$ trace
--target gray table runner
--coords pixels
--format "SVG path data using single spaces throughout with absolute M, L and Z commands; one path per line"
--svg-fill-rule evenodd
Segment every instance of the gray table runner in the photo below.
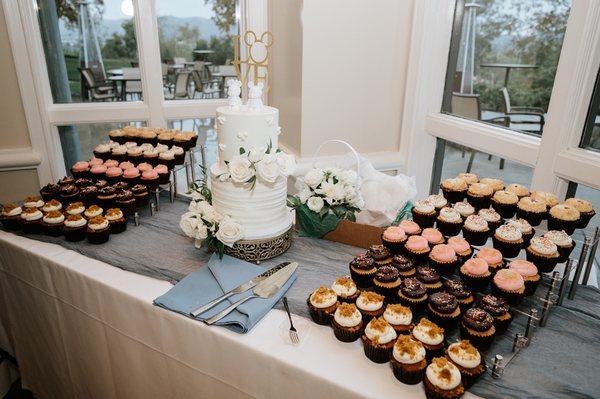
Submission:
M 600 390 L 600 381 L 595 363 L 600 356 L 600 291 L 590 287 L 581 287 L 574 301 L 565 300 L 565 306 L 553 308 L 547 327 L 537 329 L 532 344 L 516 357 L 506 369 L 501 379 L 494 379 L 488 374 L 470 390 L 477 395 L 490 398 L 575 397 L 598 397 Z M 101 245 L 91 245 L 86 242 L 70 243 L 62 239 L 41 235 L 27 236 L 42 241 L 51 242 L 128 271 L 175 283 L 201 266 L 211 256 L 206 250 L 194 248 L 192 241 L 183 235 L 179 227 L 179 218 L 186 211 L 187 202 L 177 200 L 172 204 L 165 203 L 154 217 L 143 214 L 137 227 L 130 223 L 126 232 L 111 237 L 108 243 Z M 298 278 L 287 294 L 292 312 L 309 318 L 305 300 L 309 293 L 320 285 L 329 284 L 338 276 L 348 274 L 348 263 L 361 249 L 329 241 L 295 236 L 291 249 L 280 257 L 261 263 L 266 268 L 287 260 L 293 260 L 299 263 Z M 523 332 L 526 321 L 526 316 L 517 315 L 508 332 L 495 340 L 494 345 L 484 355 L 490 361 L 496 353 L 509 355 L 515 332 Z M 547 289 L 540 287 L 537 295 L 543 295 Z M 459 335 L 455 332 L 448 338 L 452 341 Z M 520 307 L 532 306 L 530 302 Z

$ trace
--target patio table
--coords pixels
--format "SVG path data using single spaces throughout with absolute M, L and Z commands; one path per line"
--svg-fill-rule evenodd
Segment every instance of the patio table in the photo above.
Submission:
M 120 87 L 121 101 L 126 101 L 126 86 L 128 81 L 141 81 L 141 77 L 127 77 L 127 78 L 122 75 L 114 75 L 116 76 L 112 76 L 108 77 L 108 80 L 113 81 L 118 83 L 116 84 L 120 84 Z

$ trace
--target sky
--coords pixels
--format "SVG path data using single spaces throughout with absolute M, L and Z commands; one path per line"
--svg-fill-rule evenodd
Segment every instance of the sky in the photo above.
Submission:
M 205 5 L 205 0 L 156 0 L 157 15 L 160 16 L 169 15 L 177 17 L 202 17 L 209 18 L 213 15 L 211 5 Z M 103 19 L 122 19 L 127 17 L 121 10 L 122 3 L 129 0 L 104 0 L 105 5 Z

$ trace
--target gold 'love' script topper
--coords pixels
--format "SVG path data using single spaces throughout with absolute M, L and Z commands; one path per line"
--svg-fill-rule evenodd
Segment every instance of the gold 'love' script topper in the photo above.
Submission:
M 269 51 L 274 42 L 274 38 L 273 33 L 266 31 L 259 38 L 254 31 L 246 31 L 243 36 L 243 40 L 246 50 L 246 59 L 242 60 L 240 56 L 240 35 L 233 36 L 234 56 L 233 64 L 236 70 L 237 78 L 241 81 L 243 89 L 247 86 L 248 81 L 252 81 L 255 85 L 262 81 L 264 85 L 263 93 L 267 93 L 269 88 L 268 82 L 269 68 Z

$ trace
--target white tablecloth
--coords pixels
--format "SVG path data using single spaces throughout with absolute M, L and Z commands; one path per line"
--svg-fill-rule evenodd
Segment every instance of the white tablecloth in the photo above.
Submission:
M 240 335 L 218 327 L 211 327 L 152 305 L 152 299 L 168 291 L 172 284 L 124 271 L 58 246 L 0 232 L 0 320 L 8 336 L 8 342 L 0 342 L 2 348 L 11 348 L 19 362 L 23 386 L 31 390 L 40 398 L 275 398 L 423 398 L 422 385 L 410 386 L 399 383 L 394 377 L 389 366 L 371 363 L 363 354 L 360 342 L 345 344 L 336 340 L 330 329 L 296 317 L 301 327 L 301 344 L 298 348 L 287 342 L 287 315 L 274 309 L 248 334 Z

